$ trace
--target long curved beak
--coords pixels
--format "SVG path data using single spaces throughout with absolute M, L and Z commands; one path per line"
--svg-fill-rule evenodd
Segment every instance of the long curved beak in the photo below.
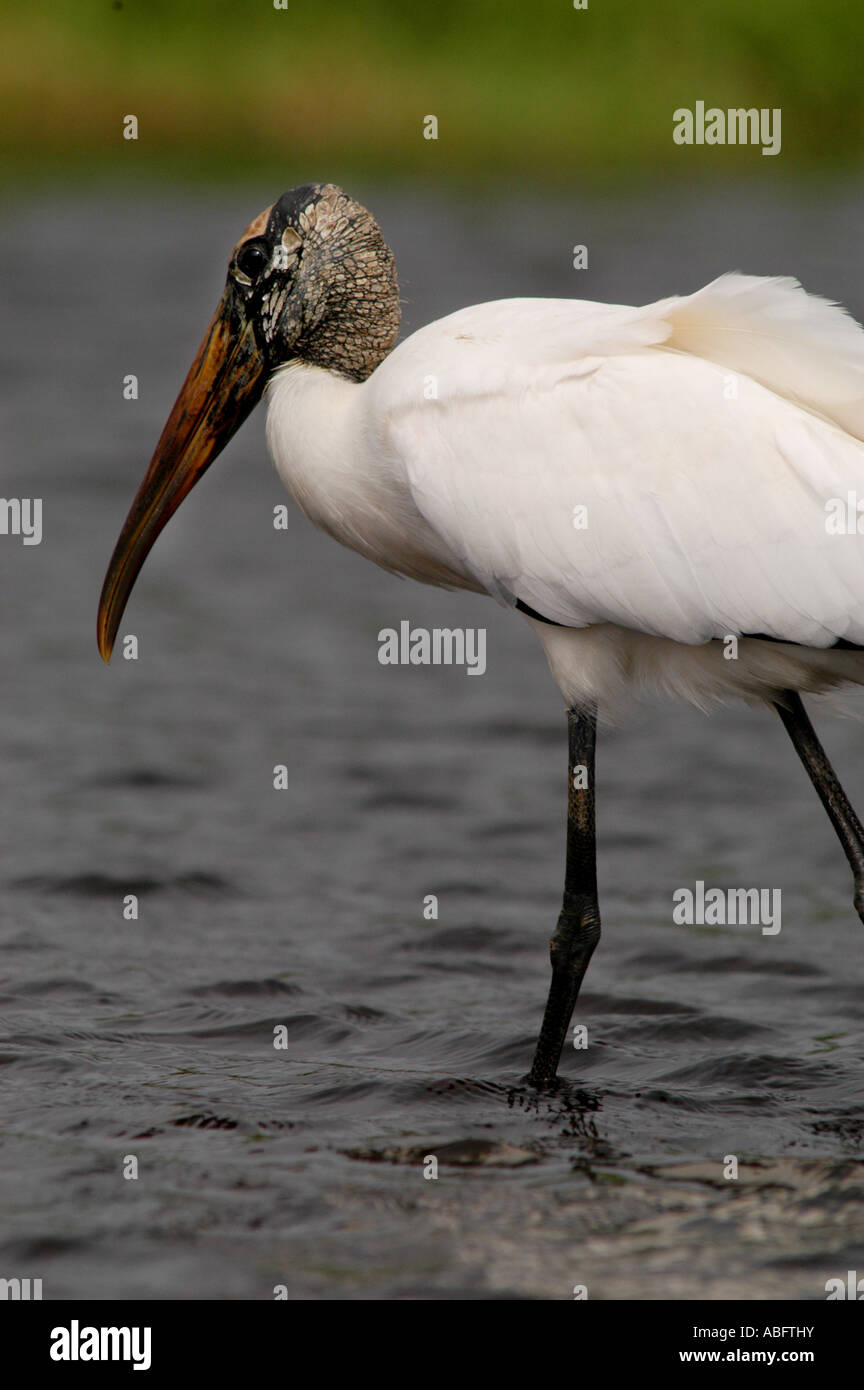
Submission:
M 255 342 L 254 333 L 228 285 L 224 293 L 163 430 L 151 462 L 130 509 L 108 567 L 100 599 L 97 624 L 97 639 L 101 656 L 108 663 L 130 592 L 149 552 L 168 520 L 260 400 L 266 384 L 266 366 Z

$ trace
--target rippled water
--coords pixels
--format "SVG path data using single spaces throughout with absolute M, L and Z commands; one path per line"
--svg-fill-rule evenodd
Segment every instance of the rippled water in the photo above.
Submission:
M 539 1098 L 523 1084 L 547 986 L 547 948 L 561 885 L 566 747 L 561 702 L 526 624 L 487 601 L 399 583 L 315 533 L 293 510 L 287 534 L 272 530 L 272 507 L 284 498 L 264 453 L 262 419 L 248 425 L 169 527 L 146 569 L 121 630 L 139 635 L 140 660 L 100 664 L 93 633 L 102 572 L 131 496 L 218 295 L 226 256 L 239 230 L 279 189 L 191 200 L 157 191 L 117 199 L 49 196 L 11 210 L 2 222 L 3 495 L 44 498 L 44 543 L 32 547 L 1 536 L 3 837 L 0 1276 L 42 1277 L 45 1297 L 269 1298 L 278 1283 L 294 1298 L 568 1298 L 578 1282 L 595 1298 L 824 1298 L 824 1280 L 862 1265 L 862 989 L 864 944 L 841 851 L 777 720 L 761 711 L 650 710 L 630 728 L 603 731 L 597 759 L 603 933 L 579 1007 L 592 1046 L 565 1055 L 561 1090 Z M 650 204 L 523 199 L 478 206 L 363 189 L 398 256 L 409 329 L 463 303 L 527 292 L 636 302 L 691 289 L 724 269 L 793 274 L 864 315 L 860 198 L 683 197 Z M 488 673 L 378 665 L 376 633 L 400 623 L 488 628 Z M 783 931 L 672 926 L 671 894 L 695 882 L 783 889 Z M 852 798 L 864 807 L 863 725 L 817 712 L 817 721 Z M 589 245 L 590 271 L 570 270 L 573 244 Z M 121 400 L 125 373 L 140 377 L 139 401 Z M 123 896 L 139 895 L 139 920 L 123 920 Z M 439 920 L 423 920 L 424 895 L 438 895 Z M 273 766 L 285 763 L 290 787 L 273 790 Z M 439 1180 L 423 1180 L 423 1159 L 438 1156 Z M 741 1161 L 737 1183 L 722 1177 L 728 1154 Z M 138 1157 L 138 1181 L 122 1178 L 127 1155 Z

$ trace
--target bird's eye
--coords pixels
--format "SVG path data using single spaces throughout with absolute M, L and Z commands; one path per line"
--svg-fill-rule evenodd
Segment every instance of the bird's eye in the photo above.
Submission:
M 270 258 L 266 249 L 259 243 L 248 243 L 239 252 L 236 258 L 236 267 L 251 280 L 255 280 L 268 264 Z

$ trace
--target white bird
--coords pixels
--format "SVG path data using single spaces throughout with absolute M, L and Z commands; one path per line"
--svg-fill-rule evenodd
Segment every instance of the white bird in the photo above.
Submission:
M 594 839 L 594 750 L 598 707 L 618 712 L 641 688 L 656 688 L 702 706 L 734 696 L 775 705 L 830 816 L 853 870 L 856 908 L 864 920 L 864 832 L 816 738 L 799 695 L 864 680 L 864 552 L 857 498 L 864 512 L 864 331 L 840 306 L 809 295 L 792 279 L 725 274 L 696 293 L 637 308 L 566 300 L 515 299 L 467 307 L 416 332 L 396 347 L 400 303 L 393 259 L 371 214 L 332 184 L 293 189 L 255 219 L 235 247 L 222 300 L 184 384 L 114 551 L 100 601 L 98 643 L 107 661 L 135 578 L 161 528 L 267 389 L 269 447 L 287 489 L 314 523 L 384 568 L 430 584 L 480 591 L 520 611 L 541 642 L 569 712 L 568 827 L 564 902 L 551 946 L 552 983 L 530 1078 L 539 1086 L 553 1081 L 584 972 L 600 934 Z

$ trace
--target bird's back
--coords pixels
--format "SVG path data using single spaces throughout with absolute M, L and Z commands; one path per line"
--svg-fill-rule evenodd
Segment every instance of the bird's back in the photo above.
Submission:
M 395 350 L 364 387 L 368 425 L 395 472 L 402 469 L 418 511 L 486 588 L 506 603 L 520 603 L 554 622 L 575 627 L 609 623 L 682 643 L 753 633 L 816 647 L 864 640 L 864 539 L 832 532 L 830 503 L 852 491 L 864 499 L 864 331 L 839 308 L 807 295 L 793 282 L 729 275 L 691 296 L 637 309 L 569 301 L 515 300 L 471 307 L 421 330 Z

